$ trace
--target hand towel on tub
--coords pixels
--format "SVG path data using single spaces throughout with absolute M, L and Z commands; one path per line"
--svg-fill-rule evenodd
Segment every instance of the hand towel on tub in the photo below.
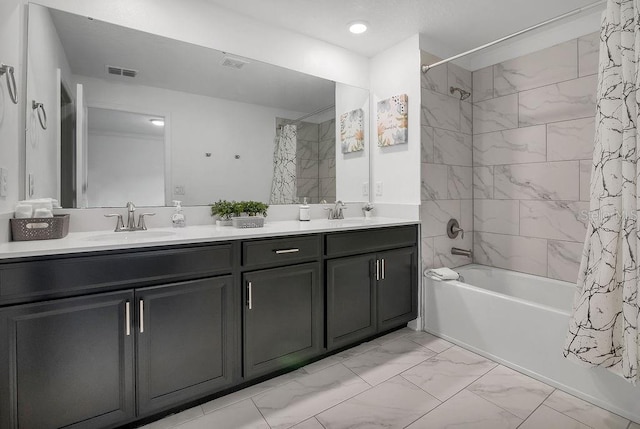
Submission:
M 439 279 L 444 280 L 459 280 L 459 274 L 451 269 L 446 267 L 440 268 L 427 270 L 429 274 L 434 276 Z

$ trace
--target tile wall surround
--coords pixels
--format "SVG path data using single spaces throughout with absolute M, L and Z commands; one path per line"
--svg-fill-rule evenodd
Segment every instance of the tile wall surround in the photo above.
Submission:
M 459 95 L 450 95 L 449 88 L 453 86 L 471 92 L 472 88 L 472 73 L 454 64 L 450 63 L 432 69 L 426 74 L 421 74 L 421 105 L 422 109 L 421 126 L 421 194 L 422 256 L 425 268 L 446 266 L 451 267 L 459 266 L 471 262 L 469 258 L 451 255 L 451 246 L 471 250 L 473 234 L 473 174 L 472 109 L 471 98 L 461 102 Z M 463 239 L 460 235 L 454 241 L 446 235 L 446 225 L 450 218 L 456 218 L 465 232 Z M 435 62 L 437 58 L 422 52 L 423 61 Z
M 309 203 L 316 204 L 323 200 L 333 203 L 336 199 L 336 171 L 335 148 L 335 119 L 331 119 L 321 123 L 302 122 L 297 125 L 297 196 L 301 203 L 306 196 Z M 286 121 L 278 117 L 276 123 L 278 127 Z
M 576 281 L 586 229 L 586 220 L 581 214 L 589 209 L 589 183 L 593 143 L 599 35 L 594 33 L 540 51 L 473 72 L 473 167 L 474 207 L 474 258 L 477 263 L 529 273 L 572 282 Z

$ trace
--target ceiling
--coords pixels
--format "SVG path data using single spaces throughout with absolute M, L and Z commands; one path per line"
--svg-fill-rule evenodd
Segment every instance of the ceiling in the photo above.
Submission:
M 232 0 L 205 0 L 217 5 L 274 26 L 280 27 L 337 45 L 365 56 L 370 57 L 417 33 L 421 33 L 430 40 L 442 45 L 442 50 L 450 51 L 451 55 L 465 51 L 570 11 L 593 3 L 597 0 Z M 348 32 L 347 25 L 354 20 L 366 20 L 369 24 L 369 31 L 360 35 L 354 35 Z
M 331 81 L 262 62 L 245 59 L 219 51 L 127 28 L 50 8 L 50 13 L 73 74 L 103 79 L 125 84 L 144 85 L 281 109 L 296 115 L 318 111 L 334 104 L 335 96 L 335 83 Z M 134 78 L 109 75 L 106 65 L 136 70 L 139 74 Z M 226 58 L 247 62 L 240 70 L 221 65 Z M 31 7 L 42 7 L 31 3 Z

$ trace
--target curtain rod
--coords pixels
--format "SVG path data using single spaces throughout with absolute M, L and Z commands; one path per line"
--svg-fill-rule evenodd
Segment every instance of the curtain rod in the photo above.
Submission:
M 426 73 L 430 69 L 467 55 L 492 46 L 502 42 L 526 33 L 552 23 L 582 12 L 596 7 L 606 3 L 606 0 L 600 0 L 588 5 L 571 11 L 519 31 L 491 42 L 467 51 L 429 65 L 422 64 L 421 69 L 422 73 Z

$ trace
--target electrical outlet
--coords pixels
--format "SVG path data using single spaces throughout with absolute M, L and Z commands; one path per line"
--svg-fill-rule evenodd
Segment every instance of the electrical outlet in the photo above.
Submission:
M 362 196 L 367 197 L 369 196 L 369 183 L 367 182 L 363 182 L 362 187 Z
M 376 181 L 376 196 L 383 196 L 383 183 L 382 181 L 378 181 L 377 183 Z
M 4 168 L 0 167 L 0 197 L 7 197 L 8 193 L 8 172 L 6 168 Z
M 176 185 L 174 189 L 174 195 L 185 195 L 185 186 L 183 185 Z

